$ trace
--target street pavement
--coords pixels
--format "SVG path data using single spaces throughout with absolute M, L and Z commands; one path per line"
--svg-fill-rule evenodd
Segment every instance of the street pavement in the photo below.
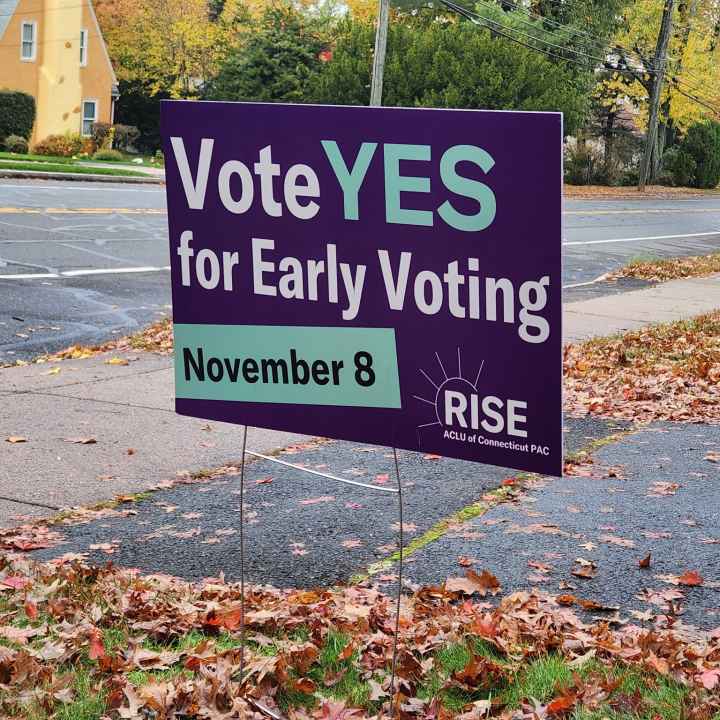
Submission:
M 240 430 L 237 426 L 178 416 L 173 411 L 174 382 L 172 357 L 134 351 L 117 356 L 111 353 L 87 359 L 0 369 L 0 526 L 11 524 L 17 514 L 42 516 L 63 507 L 96 503 L 120 494 L 143 491 L 184 471 L 193 473 L 240 460 Z M 564 338 L 577 339 L 589 334 L 603 335 L 652 323 L 658 317 L 665 320 L 678 319 L 720 307 L 720 277 L 680 280 L 626 293 L 596 297 L 565 305 Z M 303 440 L 302 436 L 254 430 L 249 439 L 249 449 L 261 453 Z M 28 442 L 13 444 L 1 440 L 10 436 L 25 437 Z M 452 513 L 458 506 L 450 503 L 442 512 Z M 92 443 L 72 443 L 71 439 L 92 439 Z M 117 358 L 127 364 L 108 364 Z
M 167 230 L 164 187 L 22 180 L 0 180 L 0 363 L 25 358 L 78 343 L 98 343 L 119 334 L 129 333 L 167 313 L 170 301 Z M 679 199 L 616 200 L 566 200 L 563 238 L 564 259 L 563 278 L 567 302 L 626 289 L 626 284 L 587 285 L 601 275 L 639 257 L 666 257 L 708 253 L 720 249 L 720 195 Z
M 623 435 L 628 426 L 597 419 L 566 419 L 566 449 L 573 452 L 605 437 L 610 444 L 598 451 L 594 475 L 543 480 L 517 503 L 497 505 L 478 517 L 469 511 L 441 531 L 433 525 L 472 505 L 514 473 L 508 470 L 400 452 L 406 542 L 423 538 L 429 542 L 413 547 L 404 574 L 410 586 L 463 574 L 467 565 L 496 573 L 506 591 L 534 587 L 622 608 L 622 616 L 642 621 L 649 608 L 707 628 L 720 625 L 720 570 L 715 549 L 720 540 L 716 495 L 718 466 L 705 458 L 720 450 L 720 431 L 708 425 L 655 425 Z M 131 515 L 63 527 L 64 544 L 36 553 L 40 558 L 83 552 L 91 559 L 197 579 L 222 573 L 234 580 L 239 573 L 239 478 L 234 471 L 193 484 L 167 485 L 170 480 L 239 461 L 240 428 L 175 416 L 173 412 L 171 358 L 124 352 L 128 365 L 106 364 L 110 356 L 0 370 L 0 436 L 25 435 L 27 443 L 0 443 L 0 527 L 47 515 L 70 505 L 86 505 L 126 493 L 166 486 L 127 508 Z M 56 186 L 0 182 L 0 363 L 79 342 L 95 342 L 136 328 L 168 311 L 167 240 L 162 191 L 112 186 L 89 193 L 83 185 Z M 284 448 L 282 459 L 378 487 L 361 489 L 257 459 L 246 466 L 247 567 L 249 580 L 288 586 L 312 586 L 347 581 L 397 550 L 398 521 L 391 453 L 387 449 L 340 442 L 316 443 L 301 436 L 252 429 L 248 447 L 265 453 Z M 720 283 L 717 278 L 692 279 L 650 287 L 637 282 L 592 283 L 598 276 L 638 256 L 660 257 L 711 252 L 720 245 L 720 198 L 632 201 L 567 201 L 565 219 L 565 339 L 605 334 L 720 307 Z M 677 587 L 677 577 L 694 570 L 705 578 L 702 587 Z M 595 579 L 576 578 L 577 557 L 596 566 Z M 396 571 L 388 566 L 372 577 L 392 590 Z M 650 552 L 652 567 L 642 570 L 637 563 Z
M 449 577 L 463 577 L 467 567 L 494 573 L 506 592 L 534 589 L 596 603 L 590 615 L 602 620 L 651 621 L 657 615 L 670 615 L 685 623 L 706 629 L 720 627 L 720 531 L 716 497 L 720 469 L 705 456 L 720 449 L 719 427 L 658 423 L 626 435 L 628 425 L 594 418 L 566 418 L 565 440 L 569 451 L 602 439 L 609 443 L 597 452 L 593 477 L 544 478 L 516 502 L 500 503 L 476 517 L 456 518 L 439 532 L 435 524 L 477 501 L 515 475 L 500 468 L 400 451 L 399 464 L 403 494 L 405 546 L 410 545 L 404 565 L 405 588 L 442 582 Z M 247 465 L 245 483 L 245 573 L 250 582 L 289 588 L 309 588 L 347 582 L 372 570 L 372 579 L 391 593 L 397 581 L 398 500 L 383 490 L 395 487 L 392 453 L 386 448 L 329 442 L 291 450 L 281 458 L 309 468 L 376 485 L 377 491 L 361 489 L 260 461 Z M 196 580 L 224 575 L 229 582 L 240 580 L 240 483 L 237 474 L 156 492 L 132 506 L 133 514 L 61 528 L 62 544 L 34 554 L 44 561 L 65 555 L 81 555 L 97 565 L 105 562 Z M 687 572 L 698 572 L 703 584 L 694 587 L 678 586 L 678 578 Z M 595 566 L 587 579 L 572 574 L 591 563 Z M 641 569 L 640 562 L 650 554 L 649 567 Z

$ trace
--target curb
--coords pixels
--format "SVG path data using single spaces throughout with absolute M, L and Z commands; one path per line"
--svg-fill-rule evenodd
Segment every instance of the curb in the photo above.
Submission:
M 117 183 L 164 185 L 166 180 L 159 178 L 147 177 L 119 176 L 96 174 L 69 173 L 55 172 L 20 170 L 0 169 L 0 178 L 50 179 L 51 180 Z

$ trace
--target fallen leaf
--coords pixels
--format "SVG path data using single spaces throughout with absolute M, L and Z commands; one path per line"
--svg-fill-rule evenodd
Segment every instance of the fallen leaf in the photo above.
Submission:
M 680 486 L 678 483 L 664 482 L 657 481 L 651 484 L 649 489 L 648 496 L 666 496 L 675 495 Z
M 15 575 L 13 576 L 8 576 L 0 580 L 0 585 L 11 588 L 16 589 L 22 589 L 31 584 L 31 580 L 29 578 L 22 576 Z
M 607 543 L 629 548 L 635 547 L 635 543 L 632 540 L 609 534 L 605 534 L 600 536 L 600 540 Z
M 124 358 L 114 357 L 105 360 L 105 364 L 115 366 L 125 366 L 129 365 L 129 360 Z
M 484 597 L 489 592 L 493 595 L 497 594 L 500 590 L 500 583 L 494 575 L 486 570 L 482 570 L 479 574 L 469 568 L 464 578 L 449 578 L 445 584 L 446 590 L 450 592 L 460 592 L 467 595 L 471 595 L 477 593 Z
M 692 570 L 691 571 L 687 571 L 682 575 L 678 577 L 679 584 L 687 586 L 698 586 L 703 585 L 704 581 L 703 577 L 696 571 Z
M 651 553 L 647 553 L 649 554 L 644 558 L 639 561 L 639 567 L 644 569 L 645 568 L 649 568 L 651 563 Z
M 431 454 L 425 454 L 422 459 L 429 460 L 437 460 L 442 459 L 442 455 L 433 454 L 429 453 Z
M 7 438 L 6 437 L 6 442 L 13 444 L 23 443 L 27 442 L 27 438 L 20 436 L 11 436 Z
M 720 668 L 714 668 L 703 671 L 698 677 L 699 680 L 705 689 L 710 691 L 715 689 L 720 683 Z
M 564 695 L 552 700 L 545 709 L 549 715 L 564 715 L 569 710 L 575 707 L 577 699 L 574 695 Z
M 320 496 L 320 497 L 302 500 L 301 500 L 299 504 L 306 506 L 318 504 L 323 503 L 333 502 L 336 498 L 333 496 Z
M 99 660 L 105 657 L 105 650 L 101 633 L 97 628 L 93 628 L 90 632 L 89 657 L 90 660 Z
M 91 437 L 76 437 L 72 438 L 65 438 L 64 441 L 68 443 L 75 444 L 80 444 L 85 445 L 96 444 L 96 439 Z
M 29 599 L 25 601 L 24 608 L 26 616 L 31 620 L 37 619 L 38 615 L 38 611 L 37 604 L 33 601 Z

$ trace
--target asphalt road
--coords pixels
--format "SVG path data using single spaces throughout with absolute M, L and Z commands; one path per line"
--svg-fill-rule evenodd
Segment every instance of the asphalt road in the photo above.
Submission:
M 93 343 L 132 331 L 168 312 L 170 303 L 165 195 L 163 187 L 0 179 L 0 363 L 79 343 Z M 565 210 L 563 283 L 573 298 L 599 276 L 637 257 L 670 257 L 711 252 L 720 248 L 720 198 L 633 201 L 567 201 Z

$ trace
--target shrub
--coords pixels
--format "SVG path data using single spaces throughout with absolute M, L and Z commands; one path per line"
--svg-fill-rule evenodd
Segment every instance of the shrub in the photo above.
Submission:
M 694 158 L 685 149 L 674 147 L 666 151 L 663 156 L 663 166 L 664 170 L 663 177 L 667 176 L 667 178 L 673 186 L 686 187 L 692 184 L 697 170 L 697 164 Z
M 720 182 L 720 123 L 710 121 L 693 125 L 688 131 L 680 147 L 681 151 L 688 154 L 694 161 L 696 165 L 694 176 L 691 183 L 694 187 L 703 188 L 716 188 Z
M 20 154 L 26 154 L 28 151 L 28 142 L 26 138 L 16 135 L 9 135 L 4 142 L 4 147 L 8 152 Z
M 113 149 L 101 149 L 96 152 L 93 156 L 93 160 L 115 162 L 124 160 L 124 157 L 121 152 Z
M 49 136 L 34 146 L 33 150 L 35 154 L 51 156 L 71 157 L 78 154 L 82 151 L 85 140 L 80 134 L 67 133 L 63 135 L 53 135 Z
M 0 90 L 0 142 L 12 135 L 20 136 L 29 139 L 34 125 L 36 112 L 35 100 L 32 96 L 22 92 L 16 91 Z
M 578 145 L 574 147 L 567 147 L 565 151 L 565 180 L 568 184 L 575 185 L 588 185 L 595 182 L 602 164 L 602 159 L 600 153 L 592 147 L 585 145 L 586 146 Z
M 92 127 L 92 137 L 95 147 L 99 149 L 108 149 L 112 147 L 112 134 L 111 136 L 112 124 L 105 122 L 95 122 Z
M 114 142 L 115 146 L 124 151 L 129 151 L 140 136 L 140 132 L 138 128 L 132 125 L 116 124 L 114 127 Z

